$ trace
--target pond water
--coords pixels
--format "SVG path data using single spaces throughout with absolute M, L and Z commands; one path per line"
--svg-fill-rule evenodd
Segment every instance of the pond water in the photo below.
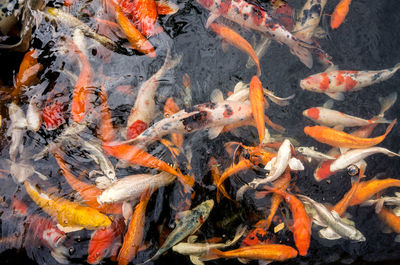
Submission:
M 20 152 L 14 162 L 31 166 L 48 178 L 44 180 L 34 173 L 28 180 L 48 194 L 83 203 L 83 199 L 67 183 L 53 154 L 48 154 L 37 160 L 32 159 L 72 124 L 71 105 L 76 79 L 81 72 L 79 56 L 67 45 L 76 28 L 44 17 L 33 32 L 30 49 L 36 49 L 39 63 L 44 67 L 39 71 L 37 83 L 28 87 L 11 99 L 7 99 L 25 53 L 0 49 L 1 100 L 0 111 L 2 118 L 0 145 L 1 238 L 0 248 L 2 264 L 36 263 L 41 264 L 58 264 L 51 253 L 51 248 L 34 236 L 32 215 L 52 220 L 28 195 L 23 184 L 10 175 L 11 122 L 8 108 L 13 100 L 26 113 L 33 97 L 42 111 L 46 105 L 51 115 L 58 114 L 58 128 L 51 128 L 43 123 L 37 131 L 23 129 Z M 127 121 L 141 85 L 162 67 L 169 48 L 173 58 L 181 57 L 179 64 L 161 77 L 154 97 L 156 114 L 150 125 L 163 119 L 163 108 L 168 98 L 173 97 L 181 109 L 186 108 L 189 113 L 195 105 L 209 102 L 213 90 L 219 89 L 226 98 L 240 80 L 248 84 L 256 72 L 255 67 L 247 68 L 248 55 L 233 46 L 222 47 L 221 39 L 210 29 L 204 27 L 210 12 L 196 2 L 179 0 L 174 3 L 180 8 L 175 14 L 158 16 L 158 23 L 164 31 L 149 38 L 157 54 L 155 58 L 137 53 L 128 55 L 111 51 L 91 38 L 84 37 L 79 48 L 84 51 L 93 72 L 91 88 L 95 91 L 90 103 L 92 108 L 87 127 L 77 134 L 85 141 L 99 140 L 97 114 L 101 112 L 102 101 L 99 92 L 103 82 L 106 91 L 113 124 L 118 131 L 117 139 L 123 140 Z M 174 227 L 177 211 L 192 209 L 208 199 L 214 199 L 215 206 L 196 234 L 200 243 L 212 238 L 221 237 L 223 242 L 232 239 L 239 225 L 245 225 L 250 232 L 258 221 L 266 218 L 270 204 L 270 194 L 260 199 L 251 191 L 245 193 L 243 199 L 237 202 L 222 198 L 218 204 L 209 165 L 210 158 L 215 157 L 221 173 L 237 160 L 225 150 L 226 143 L 234 141 L 249 146 L 257 146 L 259 142 L 257 128 L 249 126 L 243 126 L 231 132 L 223 133 L 210 140 L 206 129 L 185 134 L 183 146 L 184 153 L 177 157 L 179 169 L 195 178 L 192 194 L 182 194 L 182 183 L 177 181 L 154 192 L 149 201 L 145 215 L 143 247 L 132 262 L 137 265 L 151 258 Z M 336 30 L 330 29 L 330 15 L 339 1 L 327 1 L 320 24 L 326 34 L 318 42 L 321 49 L 331 56 L 332 62 L 341 70 L 377 70 L 390 68 L 400 62 L 400 2 L 395 0 L 376 1 L 354 0 L 343 24 Z M 327 66 L 320 63 L 314 53 L 314 65 L 310 70 L 293 55 L 285 45 L 273 41 L 260 59 L 262 84 L 277 96 L 286 97 L 296 94 L 286 107 L 271 103 L 265 113 L 275 123 L 285 127 L 285 132 L 278 132 L 267 125 L 269 132 L 279 142 L 288 137 L 294 146 L 312 146 L 325 153 L 330 150 L 330 146 L 316 141 L 304 133 L 304 127 L 317 125 L 301 114 L 306 109 L 323 105 L 330 99 L 325 94 L 302 90 L 299 84 L 301 79 L 326 70 Z M 398 234 L 388 232 L 385 225 L 375 212 L 375 207 L 352 206 L 347 209 L 347 214 L 367 240 L 358 242 L 343 239 L 329 240 L 321 238 L 318 233 L 321 227 L 313 226 L 308 254 L 284 261 L 285 264 L 398 264 L 400 260 L 400 244 L 394 240 Z M 305 170 L 291 172 L 292 180 L 289 190 L 293 194 L 304 194 L 325 205 L 334 205 L 353 187 L 347 170 L 342 170 L 319 183 L 312 177 L 319 162 L 302 160 Z M 400 72 L 387 80 L 364 88 L 359 91 L 346 93 L 344 101 L 334 101 L 332 108 L 354 116 L 369 119 L 380 113 L 379 97 L 385 97 L 398 90 L 400 83 Z M 93 17 L 106 17 L 107 13 L 101 1 L 76 1 L 66 8 L 61 1 L 48 2 L 48 6 L 59 8 L 79 19 L 96 31 L 109 37 L 125 48 L 128 44 L 118 31 L 110 26 L 100 26 Z M 72 172 L 84 182 L 94 184 L 97 176 L 88 173 L 101 169 L 80 141 L 71 140 L 61 145 L 65 161 Z M 293 222 L 292 209 L 283 201 L 268 232 L 269 242 L 296 247 L 290 227 Z M 72 264 L 86 264 L 89 244 L 93 231 L 85 229 L 67 234 L 62 244 L 65 248 L 64 258 Z M 376 154 L 366 158 L 367 167 L 363 181 L 388 178 L 399 179 L 400 165 L 398 158 Z M 241 171 L 224 182 L 227 192 L 233 199 L 241 187 L 256 177 L 264 177 L 265 170 L 259 168 Z M 115 156 L 108 156 L 119 179 L 129 175 L 147 173 L 156 174 L 157 170 L 146 167 L 128 166 Z M 217 21 L 230 27 L 251 43 L 260 43 L 263 35 L 219 17 Z M 191 264 L 189 257 L 170 250 L 149 264 Z M 146 148 L 148 153 L 170 164 L 174 164 L 175 160 L 168 149 L 157 140 Z M 400 152 L 400 128 L 398 123 L 379 146 L 387 148 L 396 153 Z M 400 117 L 400 103 L 396 102 L 385 113 L 385 118 L 390 121 Z M 24 215 L 10 207 L 16 197 L 27 205 L 28 213 Z M 369 137 L 382 135 L 389 124 L 379 124 Z M 187 100 L 184 76 L 190 76 L 191 103 Z M 240 263 L 237 259 L 221 259 L 205 262 L 211 264 Z M 300 10 L 306 1 L 288 1 L 294 10 Z M 388 188 L 378 195 L 394 197 L 397 188 Z M 256 5 L 271 11 L 271 3 L 252 1 Z M 284 223 L 284 228 L 274 234 L 274 226 Z M 230 249 L 238 248 L 243 242 L 243 238 Z M 102 263 L 116 264 L 107 257 Z

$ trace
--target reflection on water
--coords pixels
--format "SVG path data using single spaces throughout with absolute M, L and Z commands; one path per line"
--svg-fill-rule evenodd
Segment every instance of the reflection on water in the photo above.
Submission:
M 290 195 L 303 194 L 322 204 L 325 210 L 335 205 L 342 217 L 335 220 L 348 229 L 357 229 L 366 240 L 343 237 L 339 239 L 325 231 L 314 218 L 308 255 L 295 257 L 286 262 L 314 264 L 321 263 L 362 264 L 380 262 L 396 264 L 400 258 L 398 248 L 399 217 L 392 216 L 391 212 L 398 210 L 399 158 L 380 154 L 366 157 L 366 177 L 361 179 L 355 197 L 367 192 L 366 183 L 379 182 L 368 207 L 352 204 L 341 213 L 337 204 L 354 187 L 361 164 L 354 168 L 346 167 L 318 183 L 313 176 L 321 162 L 298 153 L 294 154 L 305 170 L 283 168 L 275 187 L 285 188 L 289 193 L 265 194 L 246 185 L 256 178 L 262 179 L 275 169 L 263 167 L 277 154 L 279 146 L 258 147 L 259 135 L 251 115 L 248 92 L 237 89 L 239 80 L 247 85 L 256 73 L 256 67 L 246 67 L 249 55 L 224 41 L 211 28 L 204 28 L 210 12 L 196 1 L 157 2 L 159 14 L 156 25 L 149 28 L 136 17 L 145 11 L 135 12 L 130 1 L 124 1 L 124 11 L 116 9 L 118 2 L 86 1 L 51 1 L 46 6 L 58 8 L 31 12 L 37 23 L 28 53 L 1 50 L 1 121 L 0 200 L 1 228 L 0 250 L 4 265 L 34 261 L 39 264 L 100 262 L 113 263 L 133 260 L 134 265 L 150 260 L 161 247 L 166 253 L 150 261 L 157 264 L 202 262 L 195 255 L 179 254 L 171 249 L 178 241 L 202 243 L 227 243 L 244 230 L 237 229 L 240 225 L 248 227 L 243 236 L 226 251 L 252 245 L 283 244 L 302 252 L 307 239 L 298 240 L 293 223 L 303 225 L 312 219 L 300 219 Z M 399 2 L 394 0 L 380 1 L 359 0 L 351 3 L 349 12 L 343 24 L 336 31 L 330 28 L 330 16 L 339 1 L 327 1 L 320 23 L 322 38 L 315 41 L 339 69 L 362 70 L 388 69 L 400 62 L 400 39 L 396 33 L 400 31 Z M 313 50 L 314 65 L 310 70 L 283 44 L 272 41 L 260 58 L 262 85 L 276 95 L 269 100 L 266 142 L 283 142 L 286 137 L 296 147 L 315 147 L 317 151 L 326 153 L 332 148 L 305 135 L 303 129 L 316 124 L 302 114 L 305 109 L 331 105 L 328 95 L 300 89 L 299 81 L 311 75 L 323 72 L 328 66 L 317 59 L 318 49 Z M 371 119 L 380 113 L 383 97 L 389 102 L 398 88 L 400 77 L 398 73 L 389 79 L 354 92 L 345 93 L 342 101 L 334 100 L 332 108 L 353 116 Z M 155 49 L 156 57 L 148 50 L 136 51 L 127 40 L 128 32 L 121 29 L 124 21 L 115 19 L 117 12 L 133 11 L 128 17 L 145 35 Z M 274 14 L 274 20 L 293 28 L 293 23 L 286 15 L 294 12 L 279 1 L 250 1 Z M 221 17 L 216 19 L 241 35 L 255 48 L 266 39 L 264 35 Z M 396 125 L 380 145 L 396 153 L 400 151 L 400 127 Z M 394 102 L 383 114 L 389 122 L 399 117 L 399 102 Z M 5 43 L 16 41 L 24 20 L 0 40 Z M 382 135 L 389 124 L 377 124 L 369 137 Z M 298 14 L 306 1 L 286 1 Z M 216 184 L 221 175 L 229 170 L 233 173 L 217 190 Z M 115 142 L 137 137 L 134 143 L 119 145 Z M 267 219 L 274 202 L 278 202 L 276 214 Z M 390 231 L 384 221 L 391 218 L 395 223 Z M 219 103 L 230 96 L 235 98 L 235 103 Z M 215 205 L 206 207 L 202 203 L 213 198 Z M 305 203 L 309 216 L 313 215 L 310 204 Z M 215 259 L 219 264 L 236 260 Z M 294 93 L 294 99 L 283 100 L 276 97 L 290 97 Z M 222 117 L 230 122 L 218 121 L 212 117 Z M 196 240 L 186 236 L 193 233 L 198 236 Z M 346 127 L 345 132 L 355 131 Z M 150 190 L 149 185 L 159 189 Z

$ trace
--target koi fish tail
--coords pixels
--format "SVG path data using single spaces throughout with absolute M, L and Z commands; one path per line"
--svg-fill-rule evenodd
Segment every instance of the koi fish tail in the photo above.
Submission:
M 305 47 L 300 44 L 299 41 L 296 41 L 295 45 L 290 45 L 291 53 L 298 57 L 300 61 L 310 69 L 312 68 L 313 64 L 313 60 L 311 52 Z
M 200 260 L 203 261 L 208 261 L 217 259 L 224 256 L 222 251 L 219 250 L 214 248 L 211 248 L 208 252 L 208 253 L 200 257 Z
M 383 136 L 384 139 L 390 132 L 396 123 L 397 121 L 397 119 L 394 119 L 390 125 L 388 127 L 384 135 Z
M 69 254 L 69 253 L 68 249 L 64 246 L 59 246 L 51 251 L 51 254 L 54 259 L 58 262 L 62 264 L 68 264 L 69 262 L 68 258 Z
M 379 97 L 378 99 L 381 106 L 381 109 L 378 115 L 379 117 L 383 117 L 386 111 L 390 109 L 393 106 L 397 99 L 397 92 L 394 92 L 385 97 Z

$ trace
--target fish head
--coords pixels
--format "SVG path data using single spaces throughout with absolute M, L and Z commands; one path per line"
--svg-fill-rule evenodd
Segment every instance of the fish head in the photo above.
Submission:
M 90 245 L 89 243 L 88 255 L 87 262 L 90 264 L 98 264 L 105 258 L 110 254 L 110 246 L 107 241 L 95 241 L 97 242 L 92 244 L 92 240 Z
M 323 162 L 322 162 L 319 167 L 315 170 L 314 175 L 314 177 L 316 181 L 320 181 L 327 178 L 335 173 L 335 171 L 331 171 L 331 164 L 336 160 L 327 160 Z
M 198 206 L 198 210 L 200 214 L 203 218 L 205 220 L 209 215 L 214 205 L 214 200 L 211 199 L 204 202 Z
M 300 81 L 300 87 L 304 90 L 306 90 L 318 92 L 319 90 L 320 84 L 322 81 L 320 75 L 312 75 Z
M 310 119 L 315 121 L 319 119 L 320 113 L 320 112 L 319 108 L 315 107 L 311 108 L 310 108 L 303 111 L 303 116 L 304 116 Z

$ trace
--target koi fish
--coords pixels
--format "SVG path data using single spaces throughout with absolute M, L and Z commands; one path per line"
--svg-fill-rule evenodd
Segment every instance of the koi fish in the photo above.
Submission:
M 295 149 L 298 151 L 303 155 L 307 157 L 312 158 L 318 160 L 335 160 L 336 158 L 330 155 L 326 154 L 316 151 L 314 147 L 299 147 Z
M 99 138 L 100 138 L 102 142 L 110 142 L 115 140 L 115 135 L 116 133 L 113 126 L 111 112 L 110 114 L 110 109 L 108 105 L 108 95 L 105 89 L 104 82 L 103 82 L 101 86 L 100 94 L 101 104 L 100 109 L 101 107 L 100 114 L 101 119 L 98 131 Z
M 128 200 L 135 200 L 140 198 L 140 196 L 145 190 L 150 188 L 155 190 L 160 187 L 166 186 L 175 180 L 176 176 L 170 174 L 165 172 L 163 172 L 156 175 L 149 174 L 145 174 L 131 175 L 120 179 L 112 184 L 100 194 L 97 196 L 97 200 L 100 204 L 107 203 L 116 203 Z
M 339 239 L 342 238 L 361 242 L 366 240 L 363 234 L 352 225 L 346 224 L 336 211 L 329 211 L 323 204 L 319 203 L 308 197 L 303 195 L 297 195 L 304 203 L 312 208 L 311 212 L 314 219 L 314 221 L 317 225 L 325 227 L 319 231 L 319 236 L 331 240 Z
M 157 16 L 158 18 L 157 8 L 156 4 L 154 0 L 134 0 L 132 4 L 134 7 L 133 12 L 131 12 L 133 19 L 137 25 L 138 29 L 148 38 L 155 34 L 162 32 L 163 30 L 157 23 Z
M 104 229 L 99 229 L 94 232 L 89 243 L 88 250 L 88 255 L 87 262 L 90 264 L 98 264 L 111 253 L 116 249 L 120 247 L 122 235 L 125 229 L 125 224 L 124 219 L 120 216 L 115 216 L 115 217 L 111 224 L 108 228 Z
M 313 63 L 311 53 L 304 47 L 302 47 L 300 42 L 288 31 L 282 26 L 274 21 L 267 12 L 258 7 L 243 0 L 231 1 L 233 0 L 197 0 L 198 3 L 210 11 L 210 15 L 205 26 L 207 27 L 216 19 L 220 16 L 222 16 L 242 26 L 265 33 L 270 37 L 280 43 L 284 43 L 290 48 L 292 53 L 298 57 L 302 63 L 311 68 Z
M 99 196 L 104 192 L 99 189 L 94 185 L 83 182 L 76 178 L 69 170 L 65 162 L 60 154 L 56 150 L 54 154 L 58 164 L 62 170 L 62 173 L 70 186 L 80 194 L 87 205 L 103 213 L 108 214 L 117 214 L 122 215 L 122 204 L 99 204 L 97 200 L 97 196 Z
M 38 82 L 37 74 L 43 69 L 43 66 L 37 61 L 38 55 L 37 51 L 34 48 L 25 54 L 23 59 L 20 65 L 18 73 L 15 78 L 14 83 L 14 89 L 10 93 L 5 99 L 19 95 L 24 87 L 31 85 Z
M 201 256 L 209 252 L 210 249 L 217 249 L 226 248 L 235 244 L 243 235 L 246 231 L 246 227 L 240 226 L 239 226 L 236 231 L 234 238 L 231 240 L 229 240 L 224 243 L 212 243 L 208 242 L 204 243 L 195 243 L 197 236 L 189 236 L 187 242 L 182 242 L 172 247 L 172 250 L 179 253 L 180 254 L 184 255 L 197 256 Z
M 319 124 L 326 126 L 333 127 L 337 125 L 340 125 L 344 127 L 366 126 L 367 125 L 377 123 L 391 123 L 382 117 L 375 117 L 369 120 L 367 120 L 349 115 L 338 111 L 327 108 L 321 107 L 314 107 L 303 111 L 303 116 L 308 118 Z
M 93 39 L 105 47 L 115 52 L 124 54 L 128 55 L 132 55 L 132 51 L 130 51 L 120 46 L 116 43 L 107 37 L 96 33 L 88 26 L 75 17 L 57 8 L 47 7 L 45 11 L 46 11 L 45 15 L 62 23 L 71 28 L 77 28 L 81 30 L 84 34 L 86 36 Z
M 260 146 L 262 144 L 265 136 L 265 128 L 264 113 L 265 109 L 264 102 L 264 95 L 262 86 L 261 82 L 257 76 L 253 76 L 253 77 L 250 83 L 249 95 L 252 111 L 252 115 L 256 123 L 257 130 L 258 130 Z
M 213 31 L 225 41 L 246 53 L 252 58 L 257 67 L 257 76 L 261 76 L 261 70 L 258 57 L 257 56 L 254 50 L 250 44 L 242 37 L 237 33 L 231 29 L 221 24 L 213 23 L 212 22 L 209 26 Z
M 59 224 L 63 227 L 83 227 L 90 230 L 93 230 L 104 227 L 107 227 L 111 225 L 111 220 L 107 216 L 102 214 L 93 208 L 82 206 L 77 203 L 66 200 L 62 198 L 53 196 L 43 193 L 39 193 L 39 191 L 26 180 L 24 183 L 27 192 L 33 201 L 40 207 L 48 214 L 57 220 Z
M 332 29 L 337 29 L 343 22 L 349 11 L 349 7 L 351 2 L 351 0 L 341 0 L 335 8 L 335 9 L 332 15 L 331 16 L 331 24 L 330 24 Z
M 400 68 L 400 62 L 392 68 L 374 71 L 361 71 L 339 70 L 329 71 L 312 75 L 300 81 L 300 87 L 304 90 L 320 93 L 324 93 L 335 100 L 343 100 L 344 96 L 343 92 L 357 91 L 363 88 L 386 80 L 392 77 Z
M 301 256 L 305 256 L 307 253 L 309 247 L 311 235 L 311 228 L 312 222 L 306 212 L 305 208 L 303 204 L 297 197 L 286 192 L 280 189 L 272 188 L 268 186 L 263 187 L 268 191 L 262 191 L 258 192 L 256 196 L 259 198 L 265 196 L 265 194 L 272 192 L 276 194 L 281 195 L 290 208 L 293 218 L 293 222 L 294 222 L 292 227 L 295 244 Z
M 386 209 L 388 208 L 383 207 L 378 215 L 380 220 L 382 220 L 385 224 L 389 226 L 389 228 L 393 230 L 395 233 L 400 234 L 400 217 L 393 213 L 393 211 Z M 395 240 L 395 241 L 399 242 L 400 238 L 398 235 Z
M 298 14 L 294 28 L 292 32 L 295 37 L 307 43 L 310 43 L 320 22 L 323 11 L 326 4 L 328 0 L 308 0 L 304 5 L 300 12 Z
M 203 261 L 207 261 L 216 259 L 221 258 L 238 258 L 252 260 L 280 261 L 284 261 L 288 259 L 294 258 L 297 256 L 298 252 L 292 247 L 280 244 L 269 244 L 265 245 L 256 245 L 252 246 L 242 247 L 241 248 L 223 252 L 217 249 L 210 249 L 208 253 L 199 259 Z
M 164 107 L 164 117 L 167 118 L 176 113 L 180 110 L 178 106 L 172 97 L 171 97 L 167 99 L 167 100 Z M 175 134 L 171 134 L 171 140 L 177 147 L 182 148 L 184 139 L 184 136 L 181 134 L 177 134 L 173 133 Z
M 118 255 L 118 265 L 125 265 L 129 263 L 136 255 L 142 243 L 144 236 L 145 214 L 147 205 L 153 191 L 152 189 L 147 189 L 142 193 L 139 204 L 136 207 L 132 217 L 126 233 L 124 237 L 122 246 L 120 251 Z
M 378 144 L 383 141 L 389 132 L 391 131 L 397 120 L 395 119 L 389 126 L 384 134 L 380 136 L 373 138 L 364 138 L 351 135 L 344 132 L 335 130 L 327 127 L 321 126 L 315 126 L 311 127 L 307 126 L 304 129 L 305 134 L 313 138 L 318 141 L 332 146 L 344 148 L 365 148 L 373 146 Z
M 145 262 L 145 263 L 156 260 L 158 257 L 175 245 L 188 236 L 196 232 L 207 219 L 214 205 L 214 200 L 207 200 L 191 210 L 184 211 L 179 213 L 178 215 L 180 218 L 177 222 L 174 230 L 169 234 L 167 238 L 163 244 L 152 258 Z
M 400 157 L 400 154 L 395 153 L 385 148 L 379 147 L 370 147 L 372 148 L 362 149 L 357 149 L 348 151 L 337 158 L 330 166 L 330 171 L 334 172 L 348 167 L 349 165 L 354 164 L 361 160 L 371 155 L 379 153 L 385 154 L 391 157 L 396 156 Z
M 168 49 L 166 57 L 163 66 L 149 79 L 144 83 L 143 83 L 138 92 L 134 106 L 131 111 L 127 123 L 127 139 L 132 139 L 141 134 L 145 130 L 147 129 L 149 124 L 153 121 L 156 116 L 156 108 L 154 98 L 157 89 L 162 78 L 167 71 L 174 68 L 179 63 L 181 58 L 180 56 L 173 59 L 171 57 L 170 50 Z
M 133 48 L 144 54 L 148 54 L 150 57 L 154 58 L 156 55 L 153 45 L 141 34 L 139 30 L 137 30 L 133 23 L 126 17 L 119 6 L 115 9 L 116 15 L 116 19 L 121 28 L 124 32 L 126 36 L 126 37 Z

